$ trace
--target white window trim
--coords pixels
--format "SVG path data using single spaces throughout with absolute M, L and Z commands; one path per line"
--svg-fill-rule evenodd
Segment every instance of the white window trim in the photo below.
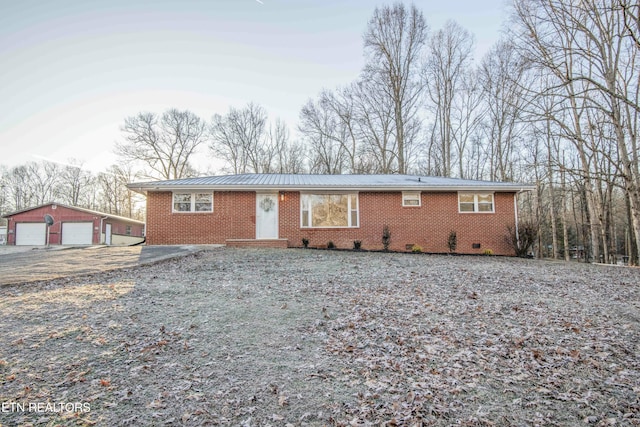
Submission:
M 421 192 L 419 191 L 403 191 L 402 194 L 402 206 L 405 207 L 421 207 Z M 408 200 L 412 200 L 417 199 L 418 203 L 419 204 L 413 205 L 415 204 L 406 204 L 407 199 Z
M 458 213 L 465 214 L 488 214 L 495 213 L 495 192 L 458 192 Z M 470 195 L 474 195 L 474 211 L 462 211 L 460 208 L 461 203 L 460 200 L 460 194 Z M 479 195 L 491 195 L 492 199 L 492 211 L 479 211 L 479 207 L 478 198 Z
M 360 228 L 360 207 L 359 192 L 323 191 L 317 192 L 300 192 L 300 229 L 349 229 Z M 348 196 L 355 195 L 357 204 L 356 216 L 358 225 L 354 226 L 353 225 L 341 226 L 315 226 L 311 225 L 311 217 L 308 218 L 309 223 L 308 227 L 303 225 L 303 214 L 304 208 L 303 203 L 303 197 L 311 195 L 346 195 Z M 351 197 L 348 197 L 348 213 L 347 220 L 350 225 L 351 222 L 351 211 L 353 210 L 351 206 Z M 310 208 L 307 212 L 311 212 Z
M 213 192 L 195 191 L 173 191 L 172 194 L 172 200 L 171 205 L 172 209 L 172 213 L 183 214 L 208 214 L 213 212 L 214 208 L 214 196 Z M 195 196 L 197 194 L 211 194 L 211 210 L 203 211 L 196 211 L 195 208 L 196 199 Z M 185 211 L 175 210 L 175 194 L 191 194 L 190 205 L 190 211 Z

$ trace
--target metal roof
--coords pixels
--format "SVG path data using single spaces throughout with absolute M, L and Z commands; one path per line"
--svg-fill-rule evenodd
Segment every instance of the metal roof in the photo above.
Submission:
M 413 175 L 331 175 L 309 174 L 239 174 L 233 175 L 215 176 L 135 183 L 127 185 L 131 190 L 142 192 L 152 191 L 207 190 L 289 191 L 321 191 L 331 190 L 354 191 L 401 191 L 406 190 L 427 191 L 463 191 L 468 190 L 503 191 L 507 192 L 528 191 L 535 189 L 534 185 L 505 182 L 499 182 Z

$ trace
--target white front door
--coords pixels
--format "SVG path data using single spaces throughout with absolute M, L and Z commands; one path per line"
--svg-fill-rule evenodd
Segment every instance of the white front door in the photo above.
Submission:
M 278 193 L 268 194 L 256 194 L 256 239 L 278 239 Z
M 105 242 L 103 242 L 107 245 L 111 245 L 112 229 L 112 225 L 108 223 L 106 224 L 105 225 Z

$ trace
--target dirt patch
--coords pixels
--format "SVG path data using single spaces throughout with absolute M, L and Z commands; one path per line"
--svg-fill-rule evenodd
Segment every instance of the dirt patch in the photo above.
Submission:
M 0 288 L 0 385 L 0 424 L 135 425 L 480 425 L 613 425 L 640 425 L 640 301 L 640 270 L 489 257 L 458 257 L 303 250 L 223 249 L 207 251 L 163 263 L 79 277 Z M 27 405 L 42 403 L 62 404 L 48 408 Z

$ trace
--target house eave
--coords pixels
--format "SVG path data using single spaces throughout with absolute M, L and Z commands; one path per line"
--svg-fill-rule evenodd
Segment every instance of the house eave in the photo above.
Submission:
M 329 191 L 352 192 L 390 192 L 411 191 L 434 192 L 450 192 L 473 191 L 516 193 L 535 190 L 535 186 L 525 185 L 501 186 L 472 185 L 458 186 L 353 186 L 305 186 L 287 185 L 269 186 L 241 185 L 167 185 L 157 186 L 151 185 L 147 186 L 135 185 L 130 185 L 129 188 L 133 191 L 143 194 L 150 192 L 170 192 L 183 191 L 187 192 L 200 191 L 236 191 L 259 192 L 278 192 L 283 191 L 304 192 Z

